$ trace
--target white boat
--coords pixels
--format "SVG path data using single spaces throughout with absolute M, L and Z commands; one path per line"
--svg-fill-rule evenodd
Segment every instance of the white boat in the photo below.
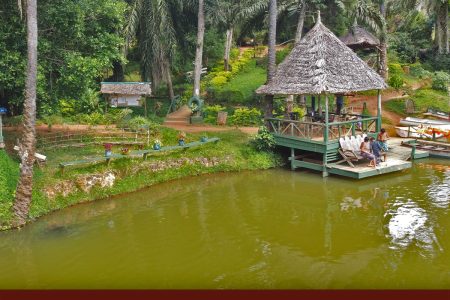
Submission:
M 449 130 L 450 128 L 450 122 L 442 120 L 421 119 L 419 118 L 408 117 L 400 120 L 400 125 L 407 126 L 431 126 L 434 128 L 445 129 L 447 128 L 441 128 L 441 126 L 449 126 Z
M 433 138 L 433 128 L 432 127 L 428 127 L 420 128 L 410 126 L 408 127 L 397 127 L 399 126 L 395 127 L 397 135 L 401 137 L 408 138 L 412 137 L 415 138 L 425 138 L 429 139 Z M 435 133 L 434 136 L 437 139 L 442 137 L 445 135 L 442 133 Z M 450 131 L 450 126 L 449 129 Z

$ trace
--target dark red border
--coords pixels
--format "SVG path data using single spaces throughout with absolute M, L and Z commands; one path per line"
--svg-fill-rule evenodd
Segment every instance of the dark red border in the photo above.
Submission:
M 19 300 L 26 299 L 62 299 L 66 300 L 79 299 L 87 300 L 90 299 L 131 299 L 135 300 L 146 299 L 156 299 L 160 300 L 173 299 L 213 300 L 232 299 L 256 299 L 260 300 L 271 299 L 283 300 L 302 299 L 323 299 L 332 300 L 336 299 L 355 300 L 375 300 L 396 299 L 394 300 L 406 299 L 411 300 L 416 299 L 433 300 L 437 299 L 450 300 L 450 290 L 0 290 L 0 300 L 19 299 Z

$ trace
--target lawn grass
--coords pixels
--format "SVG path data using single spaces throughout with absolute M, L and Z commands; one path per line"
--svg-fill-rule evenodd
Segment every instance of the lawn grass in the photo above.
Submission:
M 246 101 L 251 100 L 253 97 L 255 90 L 265 83 L 267 78 L 266 71 L 264 68 L 256 65 L 256 60 L 252 60 L 243 70 L 231 78 L 231 80 L 224 85 L 221 89 L 224 90 L 237 90 L 241 91 Z
M 44 151 L 48 158 L 48 164 L 41 169 L 36 168 L 34 177 L 33 198 L 30 210 L 30 220 L 37 218 L 50 212 L 80 203 L 138 190 L 165 181 L 211 173 L 247 170 L 267 169 L 281 165 L 281 158 L 275 154 L 255 150 L 249 143 L 250 137 L 237 130 L 227 132 L 207 133 L 209 137 L 217 136 L 221 139 L 217 144 L 211 143 L 195 148 L 162 153 L 149 156 L 145 162 L 141 159 L 127 158 L 112 160 L 110 164 L 102 163 L 66 168 L 64 175 L 58 168 L 59 162 L 77 160 L 92 156 L 104 156 L 104 150 L 102 146 L 92 146 L 81 148 L 63 148 Z M 11 221 L 11 209 L 13 198 L 13 192 L 16 186 L 18 170 L 18 163 L 5 154 L 0 157 L 1 170 L 7 170 L 5 174 L 0 181 L 0 189 L 6 189 L 7 197 L 2 197 L 0 204 L 0 229 L 8 229 Z M 113 172 L 117 179 L 111 188 L 96 186 L 87 193 L 77 188 L 78 181 L 84 176 L 104 173 Z M 157 137 L 165 146 L 176 145 L 178 138 L 178 131 L 162 127 Z M 71 192 L 65 196 L 59 193 L 54 198 L 50 198 L 43 192 L 50 188 L 58 191 L 57 187 L 69 183 L 77 183 Z M 188 159 L 189 163 L 183 163 L 176 168 L 171 167 L 160 170 L 153 170 L 148 167 L 152 164 L 167 163 Z M 205 133 L 187 134 L 186 142 L 197 141 Z M 205 165 L 197 160 L 201 159 L 219 162 L 213 165 Z M 121 149 L 113 147 L 113 153 L 118 153 Z M 8 176 L 7 188 L 3 183 Z
M 434 108 L 443 111 L 449 111 L 449 97 L 446 92 L 429 89 L 420 89 L 415 91 L 414 91 L 410 98 L 414 101 L 415 106 L 415 110 L 419 113 L 423 113 L 429 108 Z M 406 115 L 405 110 L 405 99 L 395 99 L 385 103 L 384 106 L 387 110 L 394 112 L 399 115 L 404 116 Z

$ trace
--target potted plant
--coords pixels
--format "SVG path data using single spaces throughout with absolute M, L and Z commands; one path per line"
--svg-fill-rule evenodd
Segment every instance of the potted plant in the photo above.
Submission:
M 184 132 L 180 132 L 180 134 L 178 136 L 178 142 L 179 146 L 184 146 L 185 144 L 186 133 Z
M 129 148 L 127 147 L 123 147 L 122 149 L 121 147 L 121 151 L 122 155 L 127 155 L 129 152 Z
M 112 153 L 112 144 L 110 143 L 106 143 L 104 144 L 105 152 L 105 157 L 110 157 Z
M 156 139 L 153 144 L 153 149 L 156 150 L 160 150 L 162 145 L 162 144 L 160 140 Z

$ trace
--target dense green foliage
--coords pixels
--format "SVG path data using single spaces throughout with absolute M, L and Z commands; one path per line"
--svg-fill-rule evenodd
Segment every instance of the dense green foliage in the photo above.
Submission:
M 96 124 L 108 122 L 109 118 L 100 117 L 105 105 L 99 93 L 99 81 L 152 80 L 154 94 L 166 98 L 168 93 L 166 70 L 172 76 L 174 94 L 180 94 L 185 103 L 192 95 L 192 77 L 185 75 L 192 70 L 197 36 L 197 7 L 195 1 L 167 0 L 41 0 L 38 5 L 39 13 L 39 53 L 38 114 L 45 122 L 52 123 L 79 115 L 76 119 L 83 123 Z M 268 2 L 263 0 L 247 1 L 220 0 L 204 2 L 207 20 L 204 43 L 203 66 L 209 68 L 202 81 L 202 95 L 209 103 L 227 106 L 261 106 L 261 98 L 254 94 L 254 90 L 266 81 L 266 75 L 267 9 Z M 385 24 L 390 62 L 401 66 L 412 64 L 419 67 L 412 69 L 412 75 L 419 78 L 430 78 L 435 71 L 450 72 L 450 56 L 445 54 L 436 55 L 436 28 L 437 8 L 435 1 L 428 0 L 421 6 L 417 6 L 418 1 L 394 0 L 377 1 L 373 0 L 306 0 L 307 9 L 304 24 L 303 33 L 307 32 L 316 22 L 315 12 L 320 8 L 323 22 L 337 35 L 344 35 L 357 18 L 358 23 L 381 38 Z M 25 23 L 15 1 L 9 0 L 0 2 L 0 54 L 0 105 L 9 107 L 12 115 L 20 114 L 22 109 L 26 55 Z M 279 7 L 277 43 L 284 44 L 277 51 L 277 63 L 281 62 L 292 49 L 293 43 L 286 42 L 294 38 L 299 16 L 298 0 L 278 0 Z M 234 31 L 230 71 L 224 72 L 225 31 L 231 27 Z M 390 67 L 388 83 L 395 88 L 401 88 L 409 80 Z M 434 74 L 435 88 L 443 89 L 445 74 Z M 385 23 L 380 18 L 380 5 L 383 1 L 387 9 Z M 247 48 L 235 48 L 239 45 Z
M 0 220 L 2 220 L 10 218 L 10 210 L 15 191 L 18 174 L 18 163 L 14 162 L 6 153 L 4 150 L 0 150 Z
M 38 5 L 39 25 L 39 50 L 38 106 L 41 116 L 60 112 L 67 115 L 82 112 L 89 113 L 100 109 L 101 105 L 98 98 L 99 82 L 106 77 L 114 61 L 124 61 L 121 51 L 123 40 L 120 34 L 124 23 L 124 18 L 127 7 L 125 2 L 121 0 L 82 0 L 78 1 L 64 0 L 41 0 Z M 26 59 L 26 41 L 24 20 L 20 18 L 17 6 L 17 1 L 1 1 L 0 6 L 2 21 L 0 25 L 0 73 L 0 85 L 3 91 L 2 104 L 7 104 L 13 113 L 18 114 L 22 111 L 23 94 Z
M 268 130 L 265 126 L 261 126 L 258 131 L 258 134 L 253 138 L 252 143 L 257 150 L 264 151 L 270 151 L 274 149 L 276 145 L 275 140 L 273 136 Z

